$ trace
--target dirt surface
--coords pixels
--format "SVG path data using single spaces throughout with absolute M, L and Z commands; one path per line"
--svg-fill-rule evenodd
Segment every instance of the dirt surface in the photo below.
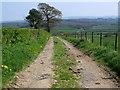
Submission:
M 53 48 L 54 44 L 53 43 L 53 38 L 50 38 L 42 52 L 41 52 L 37 58 L 25 71 L 20 71 L 22 72 L 18 73 L 16 77 L 18 78 L 17 81 L 18 82 L 14 85 L 12 85 L 12 87 L 17 88 L 50 88 L 51 85 L 53 80 L 52 81 L 53 75 L 52 67 L 53 69 L 53 67 L 51 63 L 52 63 L 53 51 L 54 53 Z
M 91 58 L 86 55 L 84 55 L 81 51 L 76 48 L 70 43 L 65 40 L 61 39 L 60 39 L 65 45 L 66 47 L 69 51 L 69 55 L 70 55 L 76 59 L 78 63 L 77 64 L 77 70 L 79 70 L 80 75 L 80 79 L 78 81 L 79 85 L 84 88 L 117 88 L 115 80 L 112 78 L 111 77 L 104 69 L 100 68 L 96 62 Z
M 38 55 L 37 59 L 29 66 L 28 67 L 27 69 L 16 74 L 17 79 L 16 84 L 10 84 L 10 87 L 15 88 L 50 88 L 53 82 L 54 82 L 53 78 L 54 72 L 52 70 L 53 66 L 52 65 L 52 60 L 54 53 L 54 51 L 53 46 L 54 48 L 53 38 L 50 38 L 42 52 Z M 77 62 L 75 74 L 76 74 L 77 71 L 78 78 L 80 75 L 80 79 L 77 81 L 79 85 L 83 88 L 117 88 L 116 81 L 112 78 L 111 77 L 103 68 L 99 67 L 99 65 L 91 58 L 84 54 L 70 43 L 65 40 L 59 38 L 65 45 L 65 46 L 68 50 L 68 55 L 66 55 L 76 59 Z

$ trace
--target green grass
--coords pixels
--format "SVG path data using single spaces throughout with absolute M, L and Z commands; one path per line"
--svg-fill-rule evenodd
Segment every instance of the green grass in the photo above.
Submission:
M 3 40 L 2 44 L 3 42 L 2 59 L 2 64 L 7 66 L 8 68 L 8 69 L 3 67 L 2 70 L 2 81 L 3 87 L 5 87 L 7 83 L 11 80 L 13 80 L 13 75 L 14 77 L 15 73 L 20 71 L 25 68 L 36 58 L 39 53 L 40 52 L 42 51 L 47 41 L 50 36 L 50 34 L 43 30 L 39 30 L 25 29 L 8 28 L 3 28 Z
M 115 35 L 114 35 L 110 37 L 104 37 L 103 35 L 102 40 L 102 46 L 108 48 L 112 50 L 115 50 Z M 98 46 L 100 46 L 100 36 L 98 35 L 94 35 L 93 39 L 93 43 Z M 91 43 L 92 41 L 92 36 L 90 35 L 89 34 L 88 38 Z
M 64 57 L 65 53 L 69 52 L 65 49 L 64 45 L 59 39 L 55 38 L 54 39 L 54 44 L 55 42 L 54 49 L 55 52 L 53 64 L 55 65 L 55 66 L 54 70 L 55 74 L 54 78 L 56 81 L 57 82 L 52 85 L 52 88 L 79 88 L 79 87 L 76 81 L 77 80 L 75 76 L 74 76 L 72 71 L 69 70 L 69 67 L 74 67 L 76 62 L 76 60 L 72 58 L 69 58 L 65 56 Z
M 79 29 L 58 29 L 50 31 L 53 33 L 56 32 L 56 33 L 63 32 L 68 32 L 69 33 L 70 32 L 71 33 L 79 31 Z
M 109 31 L 107 32 L 102 32 L 103 36 L 102 34 L 102 46 L 103 46 L 110 49 L 115 50 L 115 33 Z M 65 35 L 69 37 L 70 36 L 71 37 L 75 37 L 75 31 L 77 35 L 77 37 L 81 38 L 81 34 L 80 30 L 70 30 L 72 29 L 67 30 L 63 29 L 65 30 L 58 30 L 60 29 L 56 30 L 57 31 L 54 30 L 52 31 L 53 35 L 65 36 Z M 94 32 L 93 41 L 94 44 L 100 46 L 100 34 L 99 36 L 100 32 Z M 91 30 L 91 32 L 87 32 L 87 38 L 91 43 L 92 41 L 92 34 L 91 36 L 92 32 Z M 82 38 L 85 38 L 85 32 L 82 32 Z M 117 47 L 118 49 L 118 44 Z
M 113 31 L 118 31 L 118 25 L 116 24 L 117 25 L 107 24 L 109 25 L 105 24 L 107 25 L 100 25 L 94 26 L 88 30 L 93 31 L 104 31 L 102 32 L 107 31 L 109 32 L 111 31 L 115 32 Z
M 117 79 L 120 79 L 120 61 L 118 57 L 118 52 L 115 51 L 111 49 L 104 47 L 103 47 L 96 45 L 95 44 L 82 39 L 81 40 L 79 39 L 74 38 L 70 37 L 66 37 L 68 38 L 64 38 L 69 41 L 73 44 L 77 46 L 77 47 L 82 49 L 83 51 L 88 53 L 92 53 L 91 56 L 94 56 L 95 60 L 101 64 L 107 67 L 112 71 L 113 75 L 117 75 L 119 78 Z

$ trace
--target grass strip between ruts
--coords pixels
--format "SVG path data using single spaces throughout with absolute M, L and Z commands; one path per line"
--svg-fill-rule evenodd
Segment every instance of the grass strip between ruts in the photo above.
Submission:
M 54 38 L 54 45 L 55 43 L 54 48 L 54 54 L 55 52 L 53 64 L 56 66 L 54 67 L 55 77 L 54 75 L 55 82 L 52 86 L 52 88 L 79 88 L 79 86 L 76 81 L 77 79 L 72 71 L 69 70 L 69 67 L 75 67 L 76 60 L 73 58 L 66 57 L 65 54 L 66 53 L 68 52 L 65 47 L 63 43 L 57 38 Z

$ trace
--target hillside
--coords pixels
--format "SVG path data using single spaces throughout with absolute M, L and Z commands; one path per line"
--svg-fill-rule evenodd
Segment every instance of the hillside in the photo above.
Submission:
M 3 28 L 9 28 L 7 27 L 12 28 L 29 28 L 28 22 L 27 24 L 25 21 L 11 21 L 9 22 L 3 22 L 2 25 Z
M 82 27 L 85 31 L 117 31 L 117 25 L 118 21 L 117 23 L 118 20 L 114 18 L 100 18 L 92 19 L 83 18 L 79 19 L 64 19 L 59 23 L 55 24 L 52 29 L 53 32 L 58 31 L 69 31 L 73 32 L 77 30 L 78 31 L 79 29 L 79 32 Z M 27 22 L 23 21 L 22 22 L 20 21 L 17 21 L 13 22 L 6 22 L 2 23 L 2 27 L 8 27 L 23 28 L 27 28 L 25 27 L 29 28 L 30 27 Z
M 107 18 L 106 19 L 102 18 L 93 19 L 89 19 L 83 18 L 85 19 L 67 19 L 60 21 L 62 22 L 58 24 L 53 27 L 53 31 L 58 31 L 56 30 L 62 31 L 66 30 L 67 31 L 72 31 L 77 30 L 78 31 L 79 29 L 79 32 L 82 27 L 85 31 L 117 31 L 117 19 Z

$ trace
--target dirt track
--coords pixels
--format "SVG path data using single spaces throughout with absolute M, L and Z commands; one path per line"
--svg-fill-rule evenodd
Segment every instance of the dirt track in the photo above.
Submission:
M 21 71 L 21 72 L 17 74 L 17 78 L 18 78 L 16 85 L 14 85 L 11 87 L 18 88 L 50 88 L 50 87 L 52 83 L 53 72 L 52 69 L 53 68 L 51 62 L 52 64 L 53 50 L 53 46 L 54 46 L 53 42 L 53 38 L 50 38 L 50 39 L 47 43 L 43 51 L 41 52 L 37 58 L 25 71 Z
M 70 54 L 76 59 L 78 63 L 77 65 L 77 69 L 80 70 L 81 74 L 80 72 L 81 77 L 80 75 L 80 80 L 78 82 L 80 85 L 81 86 L 85 88 L 117 88 L 117 87 L 114 81 L 116 80 L 112 79 L 111 78 L 109 74 L 108 75 L 106 71 L 99 67 L 97 63 L 96 62 L 91 59 L 93 58 L 87 57 L 89 56 L 83 54 L 81 51 L 76 48 L 70 43 L 65 40 L 61 39 L 61 40 L 65 45 L 68 50 L 69 50 L 69 54 Z
M 39 55 L 35 61 L 24 71 L 19 72 L 16 76 L 18 79 L 15 85 L 11 85 L 12 87 L 17 88 L 50 88 L 54 80 L 53 81 L 53 76 L 54 72 L 52 70 L 53 67 L 51 63 L 52 63 L 52 58 L 54 54 L 53 46 L 54 48 L 53 38 L 50 38 L 50 39 L 47 43 L 44 49 Z M 111 79 L 110 75 L 104 70 L 98 66 L 98 64 L 89 57 L 88 56 L 83 54 L 81 51 L 76 48 L 70 43 L 65 40 L 61 39 L 60 39 L 65 45 L 65 46 L 68 50 L 69 55 L 70 55 L 77 60 L 78 63 L 77 64 L 76 69 L 79 69 L 80 71 L 80 79 L 78 81 L 79 85 L 84 88 L 117 88 L 116 84 L 114 79 Z

